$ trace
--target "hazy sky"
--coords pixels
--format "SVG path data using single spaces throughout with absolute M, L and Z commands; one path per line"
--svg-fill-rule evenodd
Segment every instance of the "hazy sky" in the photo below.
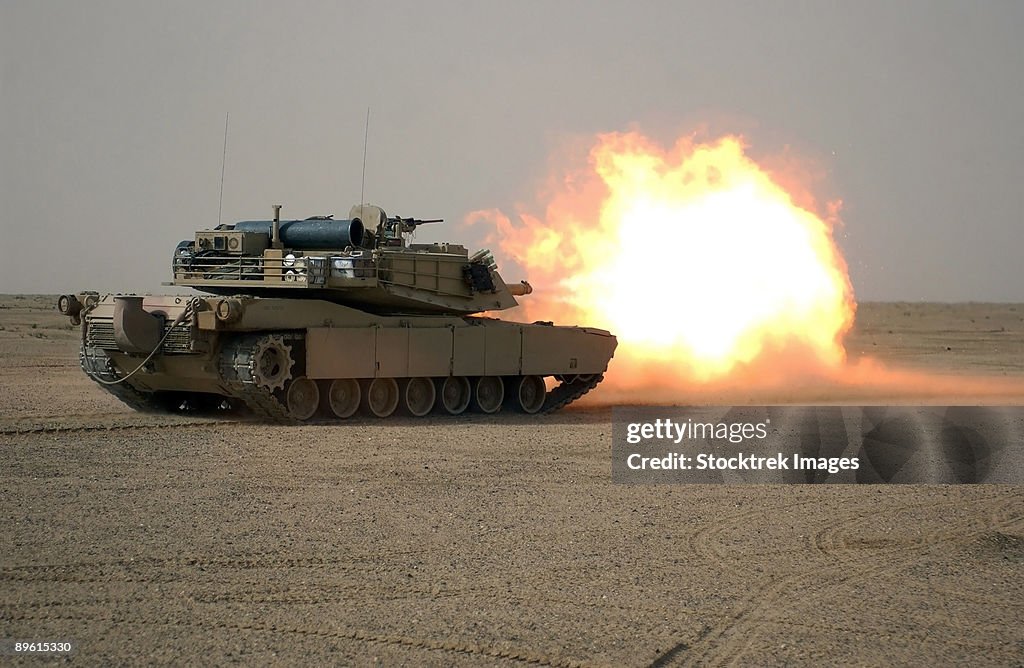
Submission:
M 217 221 L 225 111 L 231 114 L 223 220 L 269 217 L 271 203 L 283 203 L 286 217 L 346 212 L 358 199 L 366 106 L 372 107 L 366 197 L 393 214 L 461 220 L 470 210 L 532 204 L 552 151 L 574 137 L 633 128 L 666 142 L 698 126 L 745 133 L 754 154 L 773 155 L 786 147 L 816 160 L 827 176 L 818 191 L 844 200 L 841 241 L 858 299 L 1024 300 L 1024 45 L 1024 2 L 436 2 L 59 2 L 0 0 L 0 200 L 2 204 L 0 292 L 148 291 L 169 279 L 169 258 L 176 242 Z M 419 239 L 456 238 L 454 231 L 433 230 Z

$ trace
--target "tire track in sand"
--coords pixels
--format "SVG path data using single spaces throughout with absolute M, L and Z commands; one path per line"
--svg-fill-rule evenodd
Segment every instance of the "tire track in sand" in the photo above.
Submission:
M 877 514 L 860 510 L 844 517 L 836 518 L 812 536 L 810 543 L 816 551 L 833 559 L 833 563 L 824 567 L 810 567 L 776 580 L 754 592 L 724 626 L 714 629 L 688 652 L 685 658 L 686 665 L 722 665 L 734 662 L 764 639 L 756 632 L 767 622 L 782 626 L 791 626 L 782 617 L 797 606 L 804 606 L 826 594 L 834 596 L 836 587 L 865 581 L 887 570 L 895 570 L 919 558 L 920 550 L 966 538 L 991 530 L 990 526 L 977 528 L 969 517 L 963 521 L 968 527 L 945 527 L 903 540 L 866 541 L 862 539 L 851 539 L 857 527 L 877 521 Z M 941 504 L 922 502 L 908 504 L 887 512 L 893 515 L 924 508 L 956 507 L 962 502 L 955 500 Z M 1004 495 L 992 495 L 977 501 L 1001 500 Z M 880 628 L 876 630 L 888 635 L 892 633 L 891 629 Z M 823 629 L 826 625 L 810 624 L 810 628 Z M 798 602 L 791 602 L 796 591 L 800 593 Z

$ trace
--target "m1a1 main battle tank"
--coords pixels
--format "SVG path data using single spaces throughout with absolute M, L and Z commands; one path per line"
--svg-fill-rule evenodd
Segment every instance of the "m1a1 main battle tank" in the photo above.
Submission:
M 441 221 L 389 217 L 378 206 L 356 205 L 344 221 L 325 216 L 283 221 L 276 205 L 273 220 L 245 221 L 201 231 L 177 245 L 172 260 L 173 286 L 189 287 L 215 296 L 168 296 L 100 295 L 93 292 L 60 296 L 57 307 L 82 329 L 81 366 L 91 378 L 131 407 L 145 411 L 243 409 L 270 420 L 302 421 L 320 417 L 348 418 L 358 412 L 383 418 L 397 411 L 418 417 L 429 413 L 496 412 L 506 406 L 531 415 L 559 409 L 597 386 L 616 348 L 616 338 L 604 330 L 540 322 L 522 324 L 476 315 L 516 307 L 516 297 L 532 293 L 529 283 L 505 284 L 487 250 L 471 254 L 458 244 L 412 244 L 409 236 L 419 225 Z

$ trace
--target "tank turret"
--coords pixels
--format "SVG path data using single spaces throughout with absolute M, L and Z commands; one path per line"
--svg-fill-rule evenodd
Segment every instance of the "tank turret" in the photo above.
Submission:
M 364 204 L 353 206 L 347 219 L 337 221 L 331 216 L 319 216 L 298 220 L 280 220 L 280 206 L 275 206 L 273 220 L 248 220 L 196 232 L 194 239 L 182 241 L 175 250 L 172 262 L 173 284 L 219 295 L 239 294 L 322 299 L 379 313 L 437 313 L 468 314 L 509 309 L 517 305 L 516 296 L 532 292 L 528 283 L 505 285 L 488 250 L 470 254 L 465 246 L 451 243 L 413 244 L 410 237 L 420 225 L 440 223 L 444 220 L 389 217 L 380 207 Z

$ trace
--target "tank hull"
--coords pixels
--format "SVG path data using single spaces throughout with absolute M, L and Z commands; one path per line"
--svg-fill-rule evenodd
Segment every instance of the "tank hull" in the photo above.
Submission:
M 259 298 L 250 296 L 213 298 L 146 295 L 141 301 L 142 314 L 124 317 L 116 295 L 90 296 L 82 313 L 82 368 L 92 379 L 138 410 L 190 410 L 233 407 L 243 409 L 265 419 L 286 421 L 350 417 L 357 414 L 385 417 L 396 412 L 422 416 L 432 412 L 455 414 L 468 410 L 490 413 L 511 408 L 528 413 L 543 413 L 562 407 L 596 386 L 614 353 L 617 339 L 608 332 L 592 328 L 517 323 L 476 316 L 382 315 L 323 300 Z M 151 353 L 125 350 L 122 341 L 140 339 L 132 329 L 145 325 L 163 333 L 160 343 Z

